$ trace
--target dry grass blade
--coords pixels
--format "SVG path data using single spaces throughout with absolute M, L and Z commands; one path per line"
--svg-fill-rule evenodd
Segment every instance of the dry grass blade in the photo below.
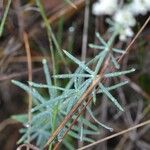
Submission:
M 74 6 L 76 6 L 76 9 L 70 5 L 67 6 L 62 9 L 56 13 L 54 13 L 56 14 L 50 17 L 49 16 L 49 20 L 48 18 L 50 24 L 53 23 L 57 22 L 61 17 L 64 17 L 66 19 L 70 18 L 72 16 L 78 11 L 85 6 L 85 0 L 75 0 L 74 2 Z
M 5 76 L 0 76 L 0 81 L 2 82 L 8 80 L 12 80 L 10 79 L 16 78 L 22 76 L 26 76 L 28 73 L 28 71 L 23 71 L 19 73 L 13 73 L 9 75 Z M 37 68 L 39 69 L 34 69 L 32 73 L 38 73 L 42 71 L 42 68 Z
M 27 149 L 36 150 L 40 150 L 40 149 L 31 144 L 24 144 L 20 145 L 17 149 L 18 150 L 22 150 L 25 146 Z
M 25 47 L 26 52 L 27 56 L 28 70 L 28 80 L 31 81 L 32 81 L 32 63 L 31 52 L 29 42 L 28 35 L 25 31 L 23 34 Z
M 75 9 L 77 9 L 76 5 L 71 1 L 69 0 L 65 0 L 67 3 Z
M 90 2 L 91 1 L 87 0 L 86 3 L 84 15 L 84 22 L 83 33 L 82 37 L 83 35 L 82 40 L 82 53 L 81 57 L 83 61 L 85 61 L 87 52 L 87 48 L 88 36 L 89 20 L 89 6 Z
M 18 123 L 18 122 L 12 119 L 8 119 L 4 120 L 4 121 L 0 123 L 0 133 L 7 125 L 14 124 Z
M 140 127 L 150 124 L 150 120 L 143 122 L 139 124 L 129 128 L 117 133 L 102 139 L 97 141 L 93 143 L 78 149 L 79 150 L 83 150 L 98 144 L 113 138 L 126 133 L 130 131 L 134 130 Z
M 150 95 L 142 89 L 139 85 L 132 81 L 131 80 L 131 79 L 125 76 L 123 76 L 124 79 L 129 81 L 130 86 L 136 91 L 139 93 L 148 100 L 150 100 Z
M 26 32 L 25 33 L 24 31 L 23 36 L 25 47 L 26 52 L 27 56 L 28 70 L 28 80 L 31 81 L 32 81 L 32 65 L 31 54 L 31 50 L 30 49 L 28 36 Z M 32 115 L 31 111 L 32 107 L 32 97 L 29 93 L 29 99 L 28 112 L 28 116 L 29 126 L 28 141 L 30 144 L 30 131 L 31 125 Z

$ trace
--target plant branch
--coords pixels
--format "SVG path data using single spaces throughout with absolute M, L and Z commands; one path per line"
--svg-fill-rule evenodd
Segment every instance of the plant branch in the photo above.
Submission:
M 28 70 L 28 81 L 32 81 L 32 67 L 31 52 L 29 42 L 28 36 L 26 32 L 25 33 L 24 31 L 23 36 L 25 47 L 26 52 L 27 56 Z M 28 119 L 29 123 L 28 134 L 28 143 L 30 143 L 30 133 L 31 127 L 32 115 L 31 111 L 32 107 L 32 98 L 31 94 L 29 94 L 29 98 L 28 111 Z
M 130 131 L 134 130 L 143 126 L 150 124 L 150 120 L 148 120 L 146 121 L 141 123 L 129 128 L 115 134 L 114 134 L 102 139 L 95 142 L 93 142 L 93 143 L 78 149 L 79 150 L 83 150 L 98 144 L 113 138 L 126 133 Z

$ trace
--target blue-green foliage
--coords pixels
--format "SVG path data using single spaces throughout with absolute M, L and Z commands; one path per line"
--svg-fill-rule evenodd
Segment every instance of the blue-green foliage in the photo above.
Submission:
M 88 45 L 92 48 L 100 49 L 100 51 L 93 59 L 88 62 L 82 62 L 66 51 L 64 49 L 64 52 L 68 58 L 70 58 L 73 62 L 77 64 L 78 66 L 75 72 L 71 74 L 65 74 L 55 75 L 51 77 L 49 71 L 46 59 L 43 60 L 43 66 L 46 79 L 46 84 L 37 83 L 29 82 L 30 86 L 28 86 L 18 81 L 12 81 L 13 83 L 32 95 L 33 102 L 34 104 L 32 108 L 32 117 L 30 133 L 32 140 L 36 139 L 37 144 L 41 149 L 47 141 L 49 137 L 55 130 L 63 119 L 70 111 L 84 93 L 99 74 L 99 70 L 102 69 L 104 63 L 107 57 L 111 55 L 110 60 L 110 65 L 112 65 L 117 69 L 119 69 L 119 65 L 114 57 L 112 52 L 114 52 L 119 55 L 123 53 L 123 51 L 118 49 L 113 48 L 111 53 L 110 52 L 111 45 L 115 37 L 114 34 L 110 40 L 106 43 L 97 32 L 96 35 L 102 45 L 102 46 L 92 44 Z M 81 126 L 74 125 L 71 131 L 68 133 L 70 137 L 76 138 L 82 141 L 93 142 L 93 140 L 88 136 L 97 134 L 99 130 L 98 125 L 112 131 L 112 128 L 108 127 L 96 119 L 90 107 L 88 105 L 87 110 L 88 112 L 95 122 L 97 124 L 94 124 L 88 120 L 87 120 L 82 116 L 79 117 L 78 122 Z M 127 84 L 127 80 L 109 87 L 105 87 L 104 83 L 99 83 L 97 87 L 94 88 L 91 94 L 93 97 L 93 102 L 96 103 L 97 94 L 105 94 L 111 102 L 118 110 L 123 111 L 123 107 L 118 103 L 117 99 L 109 92 L 126 84 Z M 28 132 L 27 133 L 28 128 L 27 115 L 23 115 L 23 119 L 19 116 L 15 116 L 15 120 L 16 119 L 24 124 L 25 128 L 20 130 L 23 135 L 22 138 L 17 143 L 27 142 Z M 134 69 L 125 71 L 107 72 L 104 75 L 105 78 L 112 78 L 120 76 L 134 71 Z M 56 86 L 52 84 L 54 78 L 60 79 L 64 79 L 68 78 L 68 82 L 65 88 Z M 61 140 L 64 133 L 71 123 L 72 120 L 76 118 L 76 115 L 74 115 L 71 120 L 67 123 L 65 127 L 58 135 L 57 140 Z M 41 95 L 38 91 L 39 88 L 44 88 L 48 89 L 49 98 L 47 99 Z M 68 141 L 67 143 L 67 138 L 62 142 L 70 149 L 72 149 L 72 145 Z M 94 66 L 94 69 L 91 69 L 91 66 Z

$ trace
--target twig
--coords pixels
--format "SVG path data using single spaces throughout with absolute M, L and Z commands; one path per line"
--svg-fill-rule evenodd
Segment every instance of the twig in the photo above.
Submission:
M 25 47 L 26 52 L 27 56 L 28 70 L 28 81 L 32 81 L 32 65 L 31 54 L 31 50 L 30 49 L 28 36 L 26 32 L 25 33 L 24 31 L 23 36 Z M 30 143 L 30 135 L 31 125 L 32 115 L 31 111 L 32 107 L 32 98 L 31 94 L 29 94 L 29 98 L 28 113 L 28 119 L 29 123 L 28 134 L 28 143 Z
M 7 119 L 0 123 L 0 133 L 7 125 L 14 124 L 18 123 L 18 122 L 14 120 L 9 118 L 10 119 Z
M 77 9 L 76 5 L 72 2 L 69 0 L 65 0 L 67 3 L 75 9 Z
M 83 29 L 82 42 L 82 47 L 81 60 L 85 62 L 86 61 L 87 49 L 88 35 L 89 21 L 89 8 L 90 0 L 86 0 L 85 3 L 84 18 L 84 25 Z M 78 141 L 79 148 L 80 147 L 84 146 L 83 145 L 83 141 Z M 83 127 L 82 123 L 79 123 L 79 129 L 82 125 Z
M 78 149 L 79 150 L 83 150 L 98 144 L 113 138 L 126 133 L 130 131 L 134 130 L 140 127 L 150 124 L 150 120 L 143 122 L 134 126 L 124 130 L 115 134 L 114 134 L 102 139 L 95 142 L 93 142 L 93 143 Z
M 16 78 L 22 76 L 26 76 L 28 73 L 28 71 L 23 71 L 19 73 L 13 73 L 9 75 L 4 76 L 0 76 L 0 82 L 7 81 L 5 80 L 10 80 L 14 78 Z M 38 69 L 34 69 L 32 73 L 37 73 L 43 70 L 41 69 L 43 68 L 36 68 Z
M 84 18 L 84 25 L 83 30 L 82 45 L 82 53 L 81 57 L 82 61 L 85 61 L 86 58 L 87 48 L 88 32 L 88 28 L 89 20 L 89 6 L 90 0 L 86 0 L 86 4 Z
M 127 77 L 125 76 L 123 76 L 123 78 L 129 81 L 129 85 L 137 92 L 139 93 L 148 100 L 150 100 L 150 95 L 146 92 L 137 84 Z
M 35 146 L 31 144 L 24 144 L 20 145 L 17 149 L 18 150 L 20 150 L 25 147 L 28 149 L 37 150 L 41 150 Z
M 12 62 L 16 62 L 14 63 L 18 62 L 19 63 L 23 62 L 27 62 L 26 57 L 27 56 L 21 56 L 17 57 L 15 57 L 10 61 Z M 32 62 L 42 62 L 43 58 L 44 59 L 48 60 L 49 58 L 49 56 L 33 56 L 32 58 Z
M 24 24 L 23 12 L 21 6 L 21 1 L 19 0 L 14 0 L 13 2 L 15 3 L 13 3 L 16 10 L 17 17 L 18 19 L 19 33 L 21 40 L 24 38 L 22 37 L 25 25 Z
M 56 14 L 50 17 L 49 18 L 48 20 L 51 25 L 52 21 L 53 23 L 58 21 L 60 18 L 65 16 L 65 19 L 69 18 L 71 16 L 76 13 L 78 12 L 76 11 L 78 11 L 85 6 L 85 1 L 87 0 L 75 0 L 74 3 L 74 4 L 76 7 L 76 9 L 75 9 L 70 5 L 68 5 L 56 13 L 54 13 Z M 44 24 L 41 25 L 44 26 Z

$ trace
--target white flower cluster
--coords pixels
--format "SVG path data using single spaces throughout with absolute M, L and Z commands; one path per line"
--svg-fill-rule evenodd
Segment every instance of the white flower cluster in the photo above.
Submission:
M 121 28 L 120 28 L 119 32 L 120 36 L 120 40 L 124 41 L 128 38 L 126 37 L 132 37 L 134 33 L 133 32 L 131 28 L 136 24 L 135 16 L 141 14 L 141 15 L 145 15 L 150 9 L 150 0 L 133 0 L 129 3 L 128 4 L 124 4 L 123 1 L 119 0 L 99 0 L 93 4 L 93 10 L 92 8 L 93 14 L 98 15 L 112 15 L 112 17 L 115 23 L 119 24 Z
M 110 15 L 115 12 L 115 11 L 117 8 L 118 7 L 117 2 L 116 0 L 99 0 L 98 2 L 94 3 L 93 8 L 93 14 L 97 15 L 106 14 Z

